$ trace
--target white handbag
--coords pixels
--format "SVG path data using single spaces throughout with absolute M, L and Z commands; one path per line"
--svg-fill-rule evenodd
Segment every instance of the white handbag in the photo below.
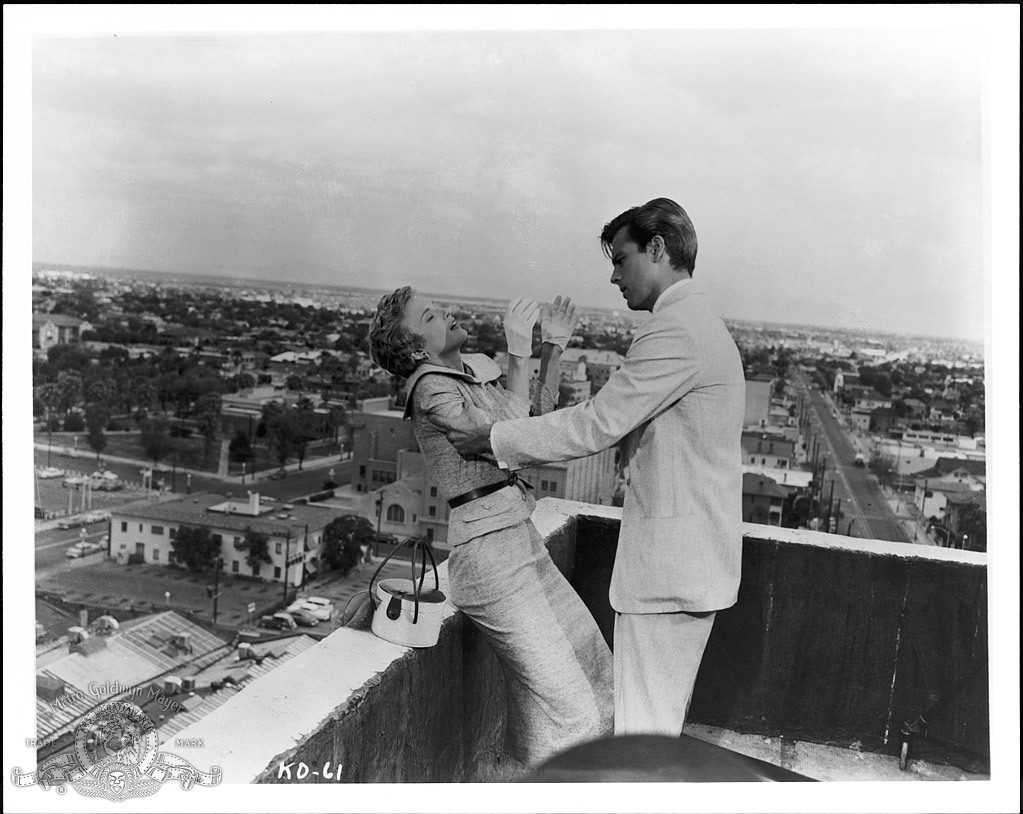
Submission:
M 430 647 L 437 643 L 446 600 L 445 595 L 439 589 L 439 578 L 432 551 L 425 541 L 417 538 L 412 545 L 411 566 L 412 579 L 385 579 L 374 585 L 381 570 L 398 548 L 391 552 L 378 567 L 370 583 L 369 593 L 374 606 L 371 629 L 374 634 L 387 641 L 401 645 L 420 648 Z M 436 588 L 423 590 L 427 556 L 433 569 Z M 416 554 L 421 554 L 421 575 L 416 580 Z

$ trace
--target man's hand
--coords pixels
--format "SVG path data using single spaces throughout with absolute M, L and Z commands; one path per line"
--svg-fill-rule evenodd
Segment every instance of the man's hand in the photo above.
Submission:
M 541 321 L 542 342 L 556 344 L 564 351 L 578 321 L 575 306 L 568 297 L 557 296 L 552 304 L 544 306 Z
M 427 417 L 433 424 L 443 431 L 448 439 L 461 455 L 479 454 L 493 454 L 490 442 L 490 432 L 493 425 L 483 411 L 471 404 L 467 403 L 464 411 L 460 414 L 449 418 L 431 414 Z
M 532 336 L 533 328 L 540 313 L 540 305 L 533 299 L 518 296 L 509 303 L 504 318 L 504 327 L 507 345 L 507 350 L 510 355 L 530 358 L 532 351 Z

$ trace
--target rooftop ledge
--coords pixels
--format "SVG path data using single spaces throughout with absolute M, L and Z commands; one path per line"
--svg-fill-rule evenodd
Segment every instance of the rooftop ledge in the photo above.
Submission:
M 745 524 L 742 585 L 738 604 L 719 615 L 697 680 L 687 733 L 821 779 L 907 779 L 913 773 L 897 771 L 903 724 L 936 707 L 928 732 L 913 741 L 911 758 L 926 762 L 940 779 L 984 779 L 989 764 L 986 554 Z M 467 782 L 509 779 L 501 754 L 504 707 L 501 673 L 487 644 L 450 604 L 437 647 L 418 651 L 384 642 L 369 632 L 340 629 L 243 690 L 218 709 L 174 737 L 202 739 L 205 762 L 222 767 L 225 783 L 330 782 Z M 580 593 L 609 640 L 614 618 L 606 597 L 621 515 L 619 509 L 545 498 L 532 516 L 554 559 Z M 448 594 L 446 562 L 439 567 L 441 590 Z M 811 754 L 802 764 L 794 763 L 796 754 Z

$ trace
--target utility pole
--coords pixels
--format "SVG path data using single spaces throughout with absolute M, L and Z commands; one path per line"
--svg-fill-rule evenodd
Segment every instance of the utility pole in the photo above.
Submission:
M 831 527 L 831 522 L 833 515 L 833 503 L 835 480 L 833 475 L 831 482 L 829 497 L 827 521 L 829 531 Z
M 288 562 L 290 555 L 290 527 L 286 536 L 285 559 L 283 577 L 284 588 L 283 599 L 286 605 L 288 602 Z
M 379 492 L 376 503 L 377 513 L 377 522 L 376 537 L 374 545 L 374 556 L 379 557 L 379 545 L 381 529 L 382 510 L 383 500 L 383 492 L 385 487 L 382 487 Z
M 212 618 L 212 624 L 216 625 L 218 610 L 219 588 L 219 573 L 224 563 L 223 559 L 218 557 L 215 562 L 214 583 L 213 587 L 207 589 L 209 597 L 213 599 Z
M 173 439 L 172 475 L 172 492 L 176 492 L 176 463 L 179 437 Z M 178 429 L 180 434 L 180 421 L 178 424 Z

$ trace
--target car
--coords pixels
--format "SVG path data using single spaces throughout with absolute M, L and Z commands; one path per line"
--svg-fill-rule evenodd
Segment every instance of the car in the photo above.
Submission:
M 336 609 L 332 601 L 326 598 L 315 596 L 305 597 L 300 601 L 326 609 L 332 612 Z
M 110 519 L 110 512 L 106 511 L 92 511 L 82 516 L 81 523 L 85 525 L 106 521 Z
M 299 626 L 308 627 L 314 627 L 324 620 L 318 618 L 308 610 L 300 609 L 288 610 L 288 612 Z
M 287 472 L 284 470 L 280 470 L 275 472 L 268 476 L 268 480 L 279 480 L 283 479 L 287 477 Z
M 289 613 L 282 612 L 278 612 L 271 615 L 263 616 L 259 622 L 262 627 L 279 630 L 288 630 L 293 629 L 297 626 L 295 620 Z
M 287 613 L 300 612 L 310 615 L 319 621 L 329 621 L 334 609 L 332 605 L 328 607 L 319 605 L 302 600 L 299 600 L 289 605 L 287 609 Z
M 66 550 L 65 556 L 69 559 L 75 559 L 84 557 L 104 550 L 104 546 L 99 543 L 86 541 L 75 544 Z
M 66 474 L 64 470 L 54 467 L 44 467 L 44 468 L 37 470 L 37 476 L 41 479 L 53 479 L 62 477 Z

